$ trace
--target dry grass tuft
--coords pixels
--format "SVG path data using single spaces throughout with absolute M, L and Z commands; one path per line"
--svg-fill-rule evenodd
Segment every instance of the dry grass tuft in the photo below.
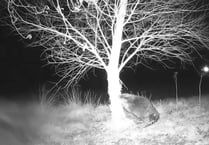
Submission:
M 107 127 L 111 119 L 111 114 L 109 106 L 100 104 L 98 100 L 87 99 L 93 94 L 89 92 L 85 95 L 77 90 L 74 90 L 63 95 L 65 102 L 58 105 L 49 105 L 52 101 L 45 98 L 42 99 L 41 104 L 36 104 L 24 106 L 15 106 L 1 105 L 0 116 L 0 140 L 4 139 L 4 145 L 10 145 L 16 143 L 16 145 L 36 145 L 113 145 L 161 145 L 167 144 L 186 145 L 194 145 L 198 144 L 205 145 L 209 143 L 209 112 L 208 108 L 209 100 L 209 96 L 202 97 L 204 103 L 202 104 L 201 109 L 198 105 L 197 97 L 193 97 L 186 99 L 179 99 L 178 105 L 175 103 L 175 99 L 170 99 L 152 102 L 160 114 L 160 119 L 154 124 L 146 128 L 142 128 L 138 125 L 134 125 L 127 129 L 119 132 L 114 132 Z M 16 117 L 5 111 L 11 109 L 15 110 Z M 8 129 L 5 129 L 4 125 L 8 125 Z

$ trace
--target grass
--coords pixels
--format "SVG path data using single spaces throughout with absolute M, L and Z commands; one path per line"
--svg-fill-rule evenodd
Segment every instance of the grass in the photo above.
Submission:
M 65 102 L 58 105 L 53 105 L 56 100 L 52 97 L 47 97 L 47 94 L 42 93 L 41 103 L 36 103 L 20 106 L 14 104 L 0 105 L 0 140 L 3 140 L 4 145 L 64 145 L 142 145 L 207 145 L 209 142 L 209 96 L 202 96 L 202 103 L 201 109 L 198 105 L 198 97 L 193 97 L 186 99 L 179 98 L 177 105 L 174 99 L 161 100 L 153 102 L 154 105 L 160 113 L 160 119 L 154 124 L 146 128 L 142 128 L 138 125 L 134 125 L 127 129 L 119 132 L 115 132 L 108 128 L 108 124 L 111 118 L 111 113 L 108 105 L 102 104 L 99 103 L 99 99 L 86 99 L 93 95 L 93 98 L 100 98 L 90 92 L 82 93 L 77 90 L 72 90 L 74 91 L 62 93 L 62 97 L 65 98 L 63 102 Z

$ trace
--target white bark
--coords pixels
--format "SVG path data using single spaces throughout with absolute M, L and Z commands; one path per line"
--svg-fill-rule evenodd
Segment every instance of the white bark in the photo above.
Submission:
M 119 122 L 123 120 L 125 116 L 124 113 L 120 100 L 120 96 L 122 87 L 119 81 L 120 80 L 119 77 L 119 73 L 116 69 L 112 68 L 114 69 L 107 72 L 107 74 L 108 78 L 107 76 L 108 82 L 108 91 L 110 102 L 111 102 L 110 107 L 112 115 L 112 121 L 114 125 L 114 126 L 118 124 Z
M 121 91 L 122 87 L 120 83 L 120 75 L 119 66 L 120 52 L 122 45 L 122 35 L 124 23 L 124 20 L 126 12 L 127 2 L 129 0 L 121 0 L 118 7 L 116 7 L 117 9 L 115 10 L 116 14 L 115 15 L 116 19 L 115 30 L 113 34 L 112 44 L 113 42 L 111 54 L 109 61 L 107 73 L 108 85 L 108 92 L 111 104 L 110 106 L 112 113 L 112 121 L 114 125 L 120 125 L 119 122 L 121 122 L 125 117 L 122 105 L 120 101 L 120 99 Z

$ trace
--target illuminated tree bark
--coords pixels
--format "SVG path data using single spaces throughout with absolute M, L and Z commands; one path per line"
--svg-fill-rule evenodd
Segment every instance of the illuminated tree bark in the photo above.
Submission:
M 120 53 L 122 46 L 122 39 L 123 29 L 126 12 L 127 2 L 129 0 L 123 0 L 118 4 L 118 8 L 115 11 L 115 23 L 112 40 L 112 50 L 110 56 L 107 73 L 108 87 L 108 93 L 110 97 L 111 103 L 110 107 L 111 107 L 112 114 L 113 120 L 115 123 L 113 124 L 118 124 L 125 116 L 123 110 L 120 100 L 120 98 L 122 87 L 120 83 L 120 79 L 119 74 L 120 76 L 119 65 Z

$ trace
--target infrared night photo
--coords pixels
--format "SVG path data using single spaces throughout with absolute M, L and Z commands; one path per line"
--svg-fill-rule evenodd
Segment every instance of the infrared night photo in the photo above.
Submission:
M 209 140 L 209 14 L 209 0 L 204 0 L 0 0 L 0 145 L 209 145 Z

